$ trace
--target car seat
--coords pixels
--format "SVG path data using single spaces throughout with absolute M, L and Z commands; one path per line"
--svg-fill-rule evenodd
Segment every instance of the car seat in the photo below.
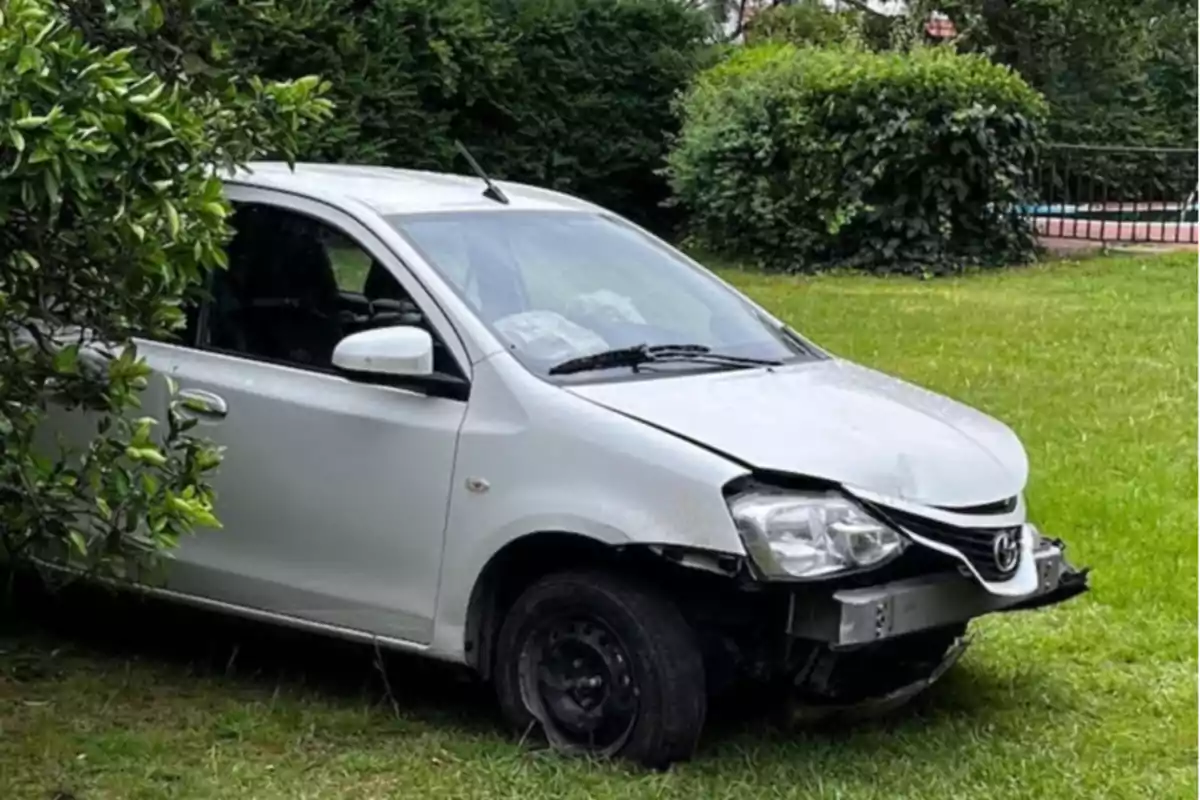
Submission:
M 323 366 L 330 363 L 333 349 L 343 336 L 338 318 L 339 292 L 331 262 L 318 234 L 316 224 L 304 218 L 286 218 L 274 209 L 239 209 L 238 234 L 230 245 L 231 265 L 221 295 L 217 300 L 218 316 L 227 316 L 231 325 L 213 327 L 213 343 L 217 346 L 238 350 L 269 359 Z

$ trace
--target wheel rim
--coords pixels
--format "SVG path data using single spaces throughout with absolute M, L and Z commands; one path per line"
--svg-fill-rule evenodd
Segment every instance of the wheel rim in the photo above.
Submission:
M 519 667 L 523 700 L 532 715 L 540 721 L 551 744 L 560 749 L 582 751 L 602 756 L 615 754 L 628 740 L 637 718 L 639 693 L 627 652 L 620 640 L 606 625 L 589 616 L 564 616 L 547 621 L 533 631 L 522 650 Z

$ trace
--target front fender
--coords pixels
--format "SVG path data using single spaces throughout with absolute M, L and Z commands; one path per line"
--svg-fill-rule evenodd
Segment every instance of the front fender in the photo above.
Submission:
M 477 366 L 470 407 L 461 432 L 448 514 L 432 654 L 461 661 L 471 592 L 491 557 L 509 543 L 533 533 L 551 532 L 576 534 L 607 545 L 640 544 L 676 545 L 735 555 L 746 554 L 721 491 L 723 485 L 747 472 L 743 466 L 673 435 L 601 407 L 537 379 L 517 365 L 504 353 Z

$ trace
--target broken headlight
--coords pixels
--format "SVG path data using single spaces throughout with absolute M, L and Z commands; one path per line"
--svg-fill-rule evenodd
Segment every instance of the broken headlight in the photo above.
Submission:
M 813 578 L 880 565 L 900 554 L 908 544 L 907 539 L 892 527 L 873 517 L 848 498 L 835 493 L 814 493 L 762 490 L 753 490 L 730 499 L 730 509 L 737 527 L 750 554 L 759 570 L 768 578 Z

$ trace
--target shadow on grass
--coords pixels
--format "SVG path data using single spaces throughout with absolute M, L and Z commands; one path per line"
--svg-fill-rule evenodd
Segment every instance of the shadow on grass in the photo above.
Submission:
M 376 650 L 371 646 L 223 615 L 151 598 L 80 587 L 53 596 L 29 585 L 19 589 L 14 599 L 18 614 L 0 622 L 0 679 L 29 684 L 53 682 L 89 662 L 106 662 L 113 667 L 132 661 L 164 672 L 163 682 L 184 682 L 193 677 L 227 682 L 231 690 L 313 692 L 327 701 L 348 705 L 368 704 L 382 714 L 397 715 L 478 734 L 499 734 L 503 728 L 491 689 L 473 677 L 467 670 L 410 655 Z M 701 755 L 728 742 L 752 740 L 761 745 L 816 739 L 830 745 L 868 734 L 897 730 L 913 734 L 987 719 L 1025 703 L 1028 697 L 1060 694 L 1035 675 L 998 677 L 969 656 L 929 690 L 902 709 L 875 720 L 801 727 L 788 724 L 779 695 L 747 689 L 716 700 L 711 708 Z
M 1027 707 L 1031 696 L 1062 709 L 1071 704 L 1069 693 L 1059 689 L 1049 676 L 1032 672 L 1017 676 L 996 674 L 977 660 L 972 660 L 969 655 L 931 687 L 901 708 L 876 717 L 845 722 L 835 721 L 802 724 L 789 722 L 784 702 L 779 697 L 752 691 L 739 692 L 716 700 L 709 709 L 707 745 L 711 748 L 728 741 L 753 739 L 762 744 L 791 742 L 797 739 L 818 740 L 826 744 L 846 743 L 852 739 L 871 741 L 876 734 L 899 733 L 919 737 L 924 733 L 934 734 L 965 726 L 979 728 L 1004 715 Z
M 229 681 L 230 687 L 269 692 L 278 687 L 319 693 L 323 698 L 348 705 L 366 703 L 388 714 L 397 711 L 432 721 L 452 722 L 457 726 L 480 730 L 496 730 L 500 720 L 490 691 L 461 668 L 329 637 L 212 612 L 153 598 L 78 586 L 52 596 L 34 587 L 22 586 L 14 597 L 20 623 L 0 624 L 0 652 L 0 676 L 19 681 L 52 681 L 82 660 L 108 662 L 114 666 L 130 661 L 168 672 L 162 679 L 181 682 L 193 677 Z M 386 666 L 386 679 L 378 666 Z

